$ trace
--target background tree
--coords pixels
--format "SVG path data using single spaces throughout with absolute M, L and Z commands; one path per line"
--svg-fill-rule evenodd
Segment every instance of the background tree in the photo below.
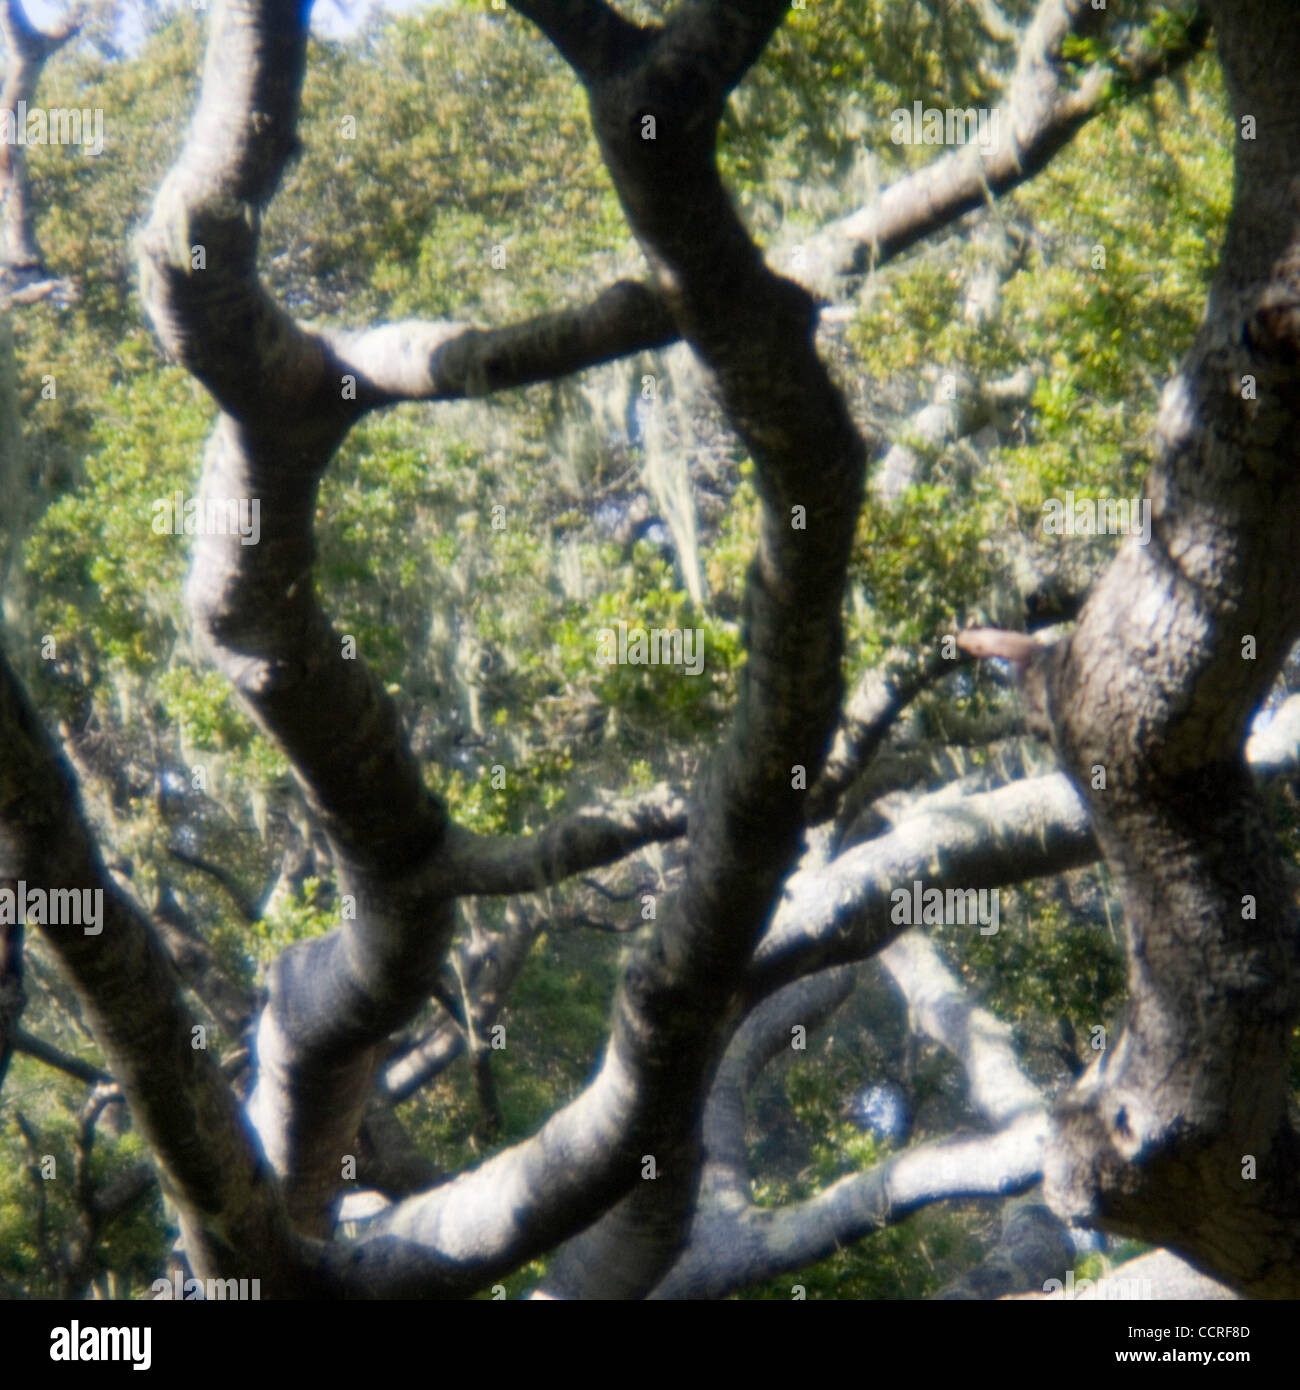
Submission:
M 1285 613 L 1267 613 L 1285 565 L 1286 296 L 1255 249 L 1237 260 L 1221 326 L 1193 341 L 1238 172 L 1238 216 L 1285 230 L 1280 177 L 1233 128 L 1200 11 L 1161 6 L 1109 28 L 1089 5 L 813 6 L 703 4 L 610 11 L 598 4 L 517 5 L 542 30 L 474 4 L 396 22 L 351 46 L 308 45 L 292 6 L 217 6 L 196 122 L 179 148 L 197 57 L 196 23 L 184 13 L 124 61 L 81 50 L 51 64 L 49 83 L 120 121 L 106 156 L 33 149 L 41 246 L 82 293 L 76 305 L 31 304 L 17 320 L 23 487 L 40 519 L 25 545 L 27 583 L 6 585 L 7 644 L 77 775 L 86 809 L 6 667 L 3 878 L 104 887 L 110 916 L 102 937 L 28 936 L 29 1001 L 5 1098 L 7 1277 L 25 1290 L 138 1288 L 163 1266 L 170 1220 L 195 1272 L 261 1278 L 264 1293 L 472 1293 L 498 1280 L 563 1296 L 833 1293 L 987 1295 L 1039 1286 L 1077 1260 L 1061 1216 L 1174 1248 L 1243 1291 L 1285 1295 L 1293 1000 L 1277 843 L 1294 856 Z M 1214 430 L 1255 462 L 1215 454 L 1209 481 L 1162 482 L 1178 460 L 1146 445 L 1179 353 L 1228 342 L 1254 294 L 1272 306 L 1249 339 L 1256 395 Z M 1078 608 L 1116 544 L 1044 536 L 1041 503 L 1066 491 L 1137 497 L 1154 458 L 1155 540 L 1120 552 L 1123 597 Z M 889 894 L 919 877 L 933 887 L 1004 887 L 1001 931 L 900 932 Z M 262 538 L 155 536 L 153 502 L 190 493 L 217 399 L 200 496 L 259 498 Z M 892 144 L 892 111 L 923 105 L 997 107 L 1010 138 L 990 153 Z M 596 634 L 616 624 L 705 631 L 705 674 L 598 663 Z M 127 1228 L 89 1217 L 147 1145 L 170 1201 Z M 1281 143 L 1279 70 L 1238 59 L 1257 142 Z M 1129 705 L 1072 686 L 1130 644 L 1144 654 Z M 1043 645 L 970 639 L 1014 666 L 958 660 L 945 635 L 984 625 L 1040 631 Z M 100 1109 L 84 1088 L 111 1074 L 135 1122 L 91 1150 Z M 1242 558 L 1187 595 L 1167 576 L 1201 547 Z M 1248 717 L 1264 702 L 1273 720 L 1251 743 L 1268 810 L 1236 769 Z M 1181 763 L 1145 750 L 1165 708 L 1190 721 Z M 1113 633 L 1118 613 L 1160 622 L 1189 603 L 1178 639 Z M 173 160 L 141 239 L 141 303 L 132 296 L 128 234 Z M 76 1184 L 32 1179 L 35 1156 L 79 1153 Z M 1086 809 L 1041 734 L 1087 793 L 1120 893 L 1101 869 Z M 1248 610 L 1257 649 L 1245 676 L 1226 660 Z M 1205 830 L 1234 832 L 1232 863 L 1205 869 Z M 1142 1072 L 1160 1048 L 1187 1049 L 1168 1084 Z M 1213 964 L 1161 940 L 1190 919 Z M 906 1102 L 887 1124 L 867 1080 Z M 1197 785 L 1238 789 L 1212 815 Z M 161 361 L 141 308 L 181 368 Z

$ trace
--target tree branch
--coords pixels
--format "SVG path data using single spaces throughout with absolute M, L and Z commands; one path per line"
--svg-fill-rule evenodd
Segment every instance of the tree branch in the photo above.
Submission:
M 261 912 L 256 901 L 247 895 L 235 876 L 221 866 L 203 857 L 173 846 L 168 849 L 169 856 L 175 860 L 210 877 L 223 888 L 234 904 L 246 924 L 253 924 L 261 919 Z
M 17 1029 L 13 1036 L 14 1050 L 31 1057 L 78 1080 L 94 1085 L 109 1083 L 113 1080 L 109 1073 L 73 1055 L 64 1052 L 23 1029 Z
M 879 959 L 903 993 L 918 1028 L 944 1047 L 960 1062 L 966 1075 L 971 1105 L 994 1126 L 1003 1126 L 1028 1113 L 1046 1113 L 1043 1094 L 1026 1077 L 1015 1054 L 1009 1026 L 972 1001 L 967 990 L 957 981 L 927 937 L 913 928 L 881 951 Z
M 402 400 L 453 400 L 555 379 L 632 353 L 666 346 L 677 340 L 677 329 L 664 301 L 649 286 L 620 280 L 582 307 L 541 315 L 521 323 L 495 329 L 466 328 L 460 324 L 405 322 L 387 324 L 358 333 L 327 329 L 322 335 L 337 358 L 339 378 L 348 373 L 356 378 L 358 412 Z
M 510 0 L 512 8 L 539 28 L 583 80 L 607 76 L 640 58 L 656 31 L 644 29 L 620 16 L 605 0 Z
M 43 276 L 43 261 L 36 242 L 25 148 L 15 141 L 0 141 L 0 309 L 8 302 L 31 302 L 61 288 L 61 283 Z M 79 30 L 75 9 L 57 29 L 44 33 L 33 26 L 19 0 L 0 0 L 0 31 L 7 45 L 7 62 L 0 88 L 0 112 L 7 112 L 16 122 L 19 106 L 32 100 L 42 71 L 49 58 Z
M 890 920 L 890 893 L 921 878 L 927 888 L 995 888 L 1083 866 L 1101 857 L 1083 798 L 1063 773 L 1018 780 L 992 791 L 954 797 L 946 792 L 923 801 L 889 832 L 844 851 L 826 865 L 791 875 L 774 918 L 756 949 L 747 973 L 747 999 L 757 1000 L 804 974 L 872 956 L 901 934 L 901 928 Z M 1250 767 L 1261 777 L 1272 776 L 1300 760 L 1300 695 L 1293 695 L 1279 707 L 1272 722 L 1246 744 Z M 1267 734 L 1274 723 L 1279 729 L 1275 742 Z
M 585 807 L 555 821 L 535 835 L 477 836 L 456 827 L 448 836 L 440 870 L 458 894 L 501 895 L 535 891 L 581 872 L 615 862 L 647 844 L 675 839 L 687 833 L 687 803 L 685 797 L 664 783 L 638 797 L 602 806 Z
M 109 1067 L 180 1205 L 187 1246 L 198 1258 L 294 1285 L 292 1274 L 298 1264 L 278 1187 L 245 1127 L 237 1102 L 210 1052 L 191 1045 L 193 1021 L 185 1007 L 174 970 L 147 923 L 105 871 L 87 831 L 72 771 L 44 728 L 4 657 L 0 654 L 0 735 L 6 751 L 0 762 L 0 882 L 12 888 L 19 881 L 103 895 L 98 932 L 52 923 L 41 924 L 41 933 L 75 987 Z
M 1080 796 L 1062 773 L 1016 782 L 997 790 L 966 797 L 905 820 L 889 833 L 845 851 L 820 871 L 793 874 L 771 924 L 756 950 L 747 975 L 748 998 L 758 999 L 799 975 L 872 956 L 906 929 L 891 919 L 891 892 L 923 879 L 926 887 L 994 888 L 1094 862 L 1099 855 Z
M 1102 109 L 1108 94 L 1108 74 L 1100 68 L 1089 69 L 1073 91 L 1063 87 L 1060 60 L 1065 38 L 1103 16 L 1085 0 L 1044 0 L 1021 40 L 1016 69 L 1001 110 L 1011 134 L 986 154 L 976 144 L 959 148 L 889 186 L 871 204 L 833 223 L 806 244 L 806 282 L 826 294 L 838 277 L 860 273 L 887 260 L 968 213 L 1034 177 Z M 1204 46 L 1210 28 L 1204 13 L 1198 10 L 1185 31 L 1185 42 L 1175 50 L 1141 51 L 1133 57 L 1126 75 L 1130 91 L 1140 91 L 1185 65 Z
M 882 665 L 864 674 L 847 705 L 823 772 L 810 792 L 808 818 L 813 825 L 834 816 L 841 795 L 871 761 L 901 712 L 921 693 L 964 662 L 945 659 L 937 643 L 920 650 L 893 649 Z
M 495 1022 L 522 967 L 544 925 L 544 919 L 513 902 L 506 907 L 506 930 L 500 933 L 482 933 L 463 950 L 460 972 L 469 992 L 474 1027 L 482 1034 Z M 466 1048 L 465 1030 L 444 1011 L 432 1030 L 413 1047 L 388 1061 L 380 1076 L 379 1091 L 389 1104 L 396 1104 L 409 1097 L 448 1067 Z
M 1215 35 L 1235 118 L 1265 136 L 1233 140 L 1235 200 L 1203 324 L 1161 399 L 1150 479 L 1150 544 L 1127 541 L 1092 592 L 1073 630 L 1045 662 L 1045 702 L 1057 751 L 1086 799 L 1124 908 L 1130 1016 L 1119 1042 L 1085 1073 L 1059 1111 L 1044 1184 L 1053 1207 L 1067 1217 L 1168 1246 L 1248 1295 L 1279 1298 L 1300 1295 L 1300 1137 L 1292 1122 L 1291 1050 L 1300 1004 L 1300 916 L 1270 817 L 1241 753 L 1250 723 L 1300 635 L 1300 307 L 1300 150 L 1291 138 L 1300 35 L 1261 0 L 1213 0 Z
M 720 1298 L 742 1287 L 826 1258 L 845 1245 L 899 1222 L 922 1207 L 947 1199 L 1011 1195 L 1025 1190 L 1038 1182 L 1048 1121 L 1040 1114 L 1023 1117 L 993 1136 L 957 1136 L 907 1149 L 864 1172 L 845 1177 L 809 1200 L 773 1210 L 750 1207 L 739 1213 L 716 1209 L 702 1217 L 688 1253 L 648 1297 L 655 1298 Z
M 1065 1271 L 1073 1262 L 1074 1248 L 1066 1226 L 1034 1193 L 1010 1204 L 998 1242 L 975 1267 L 933 1296 L 934 1301 L 990 1300 L 1018 1294 L 1027 1289 L 1039 1289 L 1051 1279 L 1064 1280 Z

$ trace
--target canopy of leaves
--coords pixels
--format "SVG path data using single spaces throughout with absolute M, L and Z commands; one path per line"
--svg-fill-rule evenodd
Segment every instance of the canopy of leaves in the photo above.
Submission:
M 679 347 L 484 402 L 394 410 L 356 429 L 319 490 L 317 585 L 339 632 L 353 637 L 400 705 L 429 780 L 470 829 L 526 832 L 593 793 L 690 780 L 732 705 L 743 650 L 740 596 L 757 520 L 749 467 Z M 280 947 L 335 920 L 327 867 L 284 764 L 193 649 L 181 599 L 189 540 L 153 530 L 156 505 L 195 489 L 213 404 L 155 349 L 134 291 L 131 237 L 177 148 L 196 93 L 201 24 L 183 8 L 133 53 L 111 63 L 74 47 L 49 65 L 42 98 L 106 112 L 105 153 L 35 147 L 30 163 L 46 260 L 81 289 L 73 307 L 37 306 L 15 321 L 27 496 L 22 563 L 6 590 L 7 647 L 76 752 L 107 854 L 151 911 L 172 894 L 190 924 L 249 986 Z M 992 382 L 1028 365 L 1041 380 L 1030 400 L 977 436 L 927 450 L 922 477 L 894 503 L 865 509 L 853 563 L 846 675 L 852 681 L 895 645 L 921 644 L 1018 603 L 1026 564 L 1049 573 L 1066 564 L 1058 538 L 1042 533 L 1042 502 L 1065 493 L 1139 497 L 1158 388 L 1194 334 L 1231 198 L 1224 99 L 1212 55 L 1147 99 L 1115 101 L 1038 179 L 853 287 L 847 323 L 823 343 L 865 426 L 906 442 L 910 417 L 953 372 Z M 299 318 L 354 325 L 415 316 L 496 325 L 576 302 L 641 265 L 590 133 L 581 91 L 553 50 L 515 17 L 466 2 L 392 20 L 353 43 L 312 45 L 298 160 L 266 219 L 263 274 Z M 745 217 L 775 257 L 930 154 L 890 143 L 890 111 L 903 104 L 982 105 L 1011 50 L 970 5 L 823 0 L 796 11 L 728 109 L 719 157 Z M 914 1137 L 946 1133 L 965 1116 L 959 1078 L 936 1050 L 905 1056 L 897 999 L 868 971 L 868 987 L 808 1051 L 770 1070 L 754 1097 L 749 1128 L 760 1202 L 794 1200 L 884 1151 L 844 1120 L 844 1098 L 863 1082 L 903 1075 L 921 1100 Z M 1063 1078 L 1056 1020 L 1114 1027 L 1124 984 L 1105 874 L 1094 869 L 1008 896 L 996 939 L 954 929 L 939 944 L 988 1006 L 1016 1024 L 1040 1081 Z M 498 1069 L 503 1144 L 519 1138 L 583 1084 L 602 1046 L 620 946 L 616 936 L 580 930 L 563 891 L 539 906 L 552 915 L 504 1014 L 513 1040 Z M 16 1114 L 64 1166 L 83 1086 L 19 1057 L 0 1103 L 0 1280 L 26 1296 L 53 1293 L 48 1256 L 74 1220 L 57 1184 L 41 1183 Z M 997 1227 L 981 1207 L 936 1211 L 754 1296 L 787 1296 L 791 1281 L 834 1296 L 917 1297 L 969 1266 Z M 449 1169 L 481 1152 L 473 1085 L 463 1062 L 403 1105 L 400 1114 L 428 1158 Z M 137 1293 L 158 1273 L 170 1238 L 161 1198 L 105 1231 L 96 1268 Z M 598 635 L 617 624 L 703 631 L 706 673 L 600 663 Z M 901 742 L 927 748 L 954 717 L 997 715 L 1014 697 L 988 672 L 946 681 L 903 723 Z M 89 1062 L 99 1059 L 73 1003 L 34 941 L 28 1027 Z M 996 317 L 963 315 L 967 285 L 996 247 L 1018 247 Z M 131 1132 L 97 1143 L 96 1175 L 106 1180 L 142 1155 Z M 217 878 L 177 859 L 175 850 L 214 865 L 265 911 L 250 925 Z M 1104 565 L 1116 541 L 1104 536 L 1070 554 L 1076 589 Z M 632 900 L 612 907 L 619 928 L 635 927 Z M 963 770 L 985 767 L 994 753 L 970 747 Z M 921 785 L 952 775 L 937 763 Z M 500 925 L 489 903 L 477 925 Z

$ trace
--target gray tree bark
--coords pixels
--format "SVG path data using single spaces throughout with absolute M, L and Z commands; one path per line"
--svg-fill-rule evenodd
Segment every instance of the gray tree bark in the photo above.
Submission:
M 1125 548 L 1058 646 L 972 635 L 969 654 L 1012 654 L 1067 772 L 927 806 L 869 843 L 803 859 L 807 834 L 937 666 L 924 658 L 882 678 L 850 717 L 822 781 L 841 713 L 841 600 L 869 450 L 813 345 L 818 306 L 807 288 L 772 272 L 745 231 L 718 176 L 713 143 L 724 105 L 785 15 L 785 0 L 699 0 L 642 29 L 597 0 L 516 0 L 576 70 L 614 186 L 651 269 L 648 284 L 615 284 L 590 304 L 497 330 L 407 322 L 359 333 L 303 328 L 273 302 L 255 275 L 260 220 L 294 147 L 306 53 L 305 12 L 284 0 L 216 0 L 198 114 L 140 240 L 142 296 L 165 347 L 211 391 L 222 412 L 206 454 L 200 497 L 259 499 L 262 542 L 201 535 L 186 596 L 200 642 L 290 765 L 357 910 L 328 935 L 292 946 L 276 962 L 258 1028 L 255 1090 L 242 1107 L 216 1064 L 187 1046 L 192 1020 L 157 932 L 103 870 L 68 771 L 7 666 L 0 665 L 0 877 L 102 888 L 109 908 L 102 941 L 47 929 L 179 1208 L 189 1259 L 200 1277 L 259 1276 L 265 1295 L 462 1295 L 553 1249 L 550 1290 L 567 1297 L 716 1294 L 806 1261 L 937 1199 L 1045 1189 L 1058 1214 L 1160 1242 L 1248 1294 L 1295 1294 L 1300 1233 L 1296 1140 L 1286 1115 L 1286 1053 L 1296 1014 L 1296 907 L 1242 751 L 1249 719 L 1300 631 L 1295 390 L 1300 383 L 1300 182 L 1289 93 L 1300 44 L 1262 0 L 1210 5 L 1238 115 L 1256 126 L 1237 146 L 1237 205 L 1203 328 L 1162 406 L 1150 546 Z M 734 726 L 696 789 L 572 816 L 528 841 L 470 836 L 425 787 L 393 704 L 363 660 L 349 660 L 311 586 L 315 492 L 334 452 L 361 414 L 401 399 L 447 399 L 546 378 L 680 337 L 696 351 L 756 466 L 763 521 L 744 600 L 748 654 Z M 447 964 L 457 897 L 532 889 L 619 858 L 642 844 L 685 836 L 687 881 L 623 973 L 607 1052 L 590 1086 L 531 1137 L 448 1182 L 405 1196 L 334 1241 L 341 1166 L 363 1129 L 386 1043 L 434 995 L 454 997 Z M 795 1009 L 813 1018 L 838 1000 L 843 966 L 885 950 L 926 1027 L 961 1059 L 991 1131 L 916 1147 L 793 1208 L 762 1213 L 742 1203 L 735 1126 L 743 1076 Z M 1016 1072 L 1006 1038 L 889 918 L 890 889 L 906 880 L 988 887 L 1093 861 L 1100 850 L 1115 871 L 1125 906 L 1131 1009 L 1125 1034 L 1054 1115 Z M 1067 81 L 1061 50 L 1097 16 L 1083 0 L 1045 0 L 1025 33 L 1010 86 L 1014 139 L 1009 163 L 944 158 L 827 232 L 818 264 L 837 276 L 889 257 L 1038 169 L 1102 104 L 1105 73 Z M 1126 77 L 1137 87 L 1184 60 L 1205 38 L 1198 19 L 1179 51 L 1135 56 Z M 24 255 L 31 227 L 8 206 L 5 245 Z

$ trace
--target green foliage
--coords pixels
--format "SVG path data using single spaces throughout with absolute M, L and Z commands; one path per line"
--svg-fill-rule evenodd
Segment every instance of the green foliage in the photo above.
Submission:
M 755 1172 L 754 1199 L 759 1206 L 778 1207 L 809 1199 L 842 1178 L 868 1171 L 888 1159 L 895 1146 L 858 1130 L 843 1117 L 842 1102 L 872 1069 L 871 1059 L 855 1040 L 862 1026 L 879 1038 L 890 1030 L 877 1005 L 853 1008 L 829 1030 L 810 1042 L 808 1054 L 773 1064 L 782 1102 L 772 1109 L 772 1096 L 760 1087 L 751 1107 L 766 1122 L 761 1130 L 751 1119 L 751 1164 Z M 997 1227 L 978 1206 L 946 1205 L 920 1212 L 904 1224 L 888 1227 L 816 1264 L 760 1284 L 739 1296 L 744 1299 L 790 1299 L 794 1286 L 803 1285 L 806 1299 L 913 1299 L 927 1297 L 977 1262 Z M 936 1077 L 920 1075 L 916 1089 L 924 1115 L 927 1099 L 944 1089 Z M 806 1143 L 798 1169 L 789 1151 L 800 1147 Z M 781 1135 L 774 1147 L 770 1134 Z
M 608 261 L 612 247 L 627 246 L 627 233 L 592 136 L 581 90 L 563 60 L 514 14 L 476 8 L 435 10 L 394 20 L 369 41 L 364 57 L 341 47 L 312 44 L 304 93 L 303 154 L 268 216 L 265 245 L 274 280 L 328 312 L 378 316 L 502 320 L 548 310 L 569 299 L 593 260 Z M 492 247 L 505 247 L 505 268 L 493 267 Z
M 609 1024 L 609 1010 L 620 946 L 616 939 L 595 934 L 563 931 L 542 934 L 515 984 L 501 1021 L 505 1028 L 505 1047 L 492 1053 L 493 1075 L 502 1110 L 502 1133 L 489 1149 L 474 1136 L 479 1113 L 467 1067 L 460 1066 L 442 1074 L 429 1088 L 399 1108 L 399 1116 L 437 1164 L 451 1171 L 525 1138 L 559 1105 L 574 1097 L 591 1075 L 603 1047 Z
M 39 587 L 36 624 L 54 634 L 60 647 L 93 637 L 95 655 L 109 666 L 138 676 L 158 669 L 184 625 L 178 596 L 188 548 L 187 537 L 154 532 L 155 502 L 170 502 L 175 491 L 190 492 L 197 457 L 211 425 L 212 413 L 193 382 L 178 369 L 136 368 L 125 370 L 122 382 L 106 387 L 89 433 L 80 486 L 51 503 L 34 532 L 27 550 L 27 572 Z
M 5 1104 L 0 1109 L 0 1296 L 69 1297 L 80 1291 L 59 1271 L 57 1253 L 70 1248 L 83 1238 L 75 1192 L 76 1110 L 82 1102 L 82 1088 L 60 1076 L 53 1081 L 47 1067 L 18 1055 L 5 1082 Z M 90 1269 L 112 1272 L 117 1297 L 125 1297 L 155 1276 L 171 1243 L 164 1226 L 161 1197 L 154 1195 L 125 1214 L 103 1224 L 89 1254 Z M 101 1120 L 90 1159 L 90 1182 L 101 1191 L 147 1157 L 147 1147 L 137 1133 L 111 1134 Z M 13 1116 L 21 1114 L 35 1145 L 28 1144 Z M 67 1049 L 79 1051 L 84 1061 L 100 1062 L 90 1049 Z
M 321 882 L 309 876 L 296 893 L 284 895 L 256 922 L 249 927 L 245 940 L 254 960 L 261 965 L 269 965 L 289 944 L 325 934 L 340 923 L 338 909 L 332 902 L 327 908 L 320 904 Z
M 392 410 L 358 425 L 321 482 L 316 522 L 318 600 L 391 695 L 421 757 L 425 781 L 466 829 L 485 834 L 532 833 L 591 794 L 689 779 L 718 738 L 737 695 L 744 577 L 759 534 L 752 465 L 731 443 L 691 477 L 719 505 L 698 519 L 707 599 L 693 604 L 673 558 L 647 541 L 615 542 L 597 521 L 594 497 L 625 501 L 646 460 L 621 429 L 630 379 L 672 376 L 658 354 L 486 401 Z M 41 100 L 106 110 L 108 143 L 100 160 L 56 147 L 29 151 L 44 254 L 81 292 L 71 309 L 38 304 L 14 320 L 30 527 L 5 637 L 47 716 L 83 745 L 88 802 L 107 852 L 151 911 L 166 889 L 223 966 L 244 986 L 286 946 L 337 926 L 335 887 L 314 872 L 250 926 L 212 874 L 179 864 L 169 851 L 181 842 L 258 900 L 307 814 L 284 761 L 194 649 L 181 597 L 191 541 L 152 530 L 153 502 L 195 492 L 214 406 L 186 374 L 160 360 L 134 291 L 131 238 L 179 144 L 195 95 L 202 27 L 184 8 L 135 55 L 111 64 L 72 49 L 49 65 Z M 1014 540 L 1052 555 L 1040 524 L 1042 500 L 1065 492 L 1138 496 L 1159 387 L 1195 333 L 1232 196 L 1227 107 L 1212 57 L 1192 65 L 1181 88 L 1129 101 L 1118 55 L 1085 43 L 1068 56 L 1112 65 L 1115 103 L 1045 170 L 987 215 L 1021 249 L 995 321 L 967 321 L 961 299 L 989 250 L 962 228 L 871 276 L 833 361 L 848 390 L 891 402 L 890 439 L 907 439 L 906 418 L 949 370 L 990 381 L 1031 364 L 1038 388 L 982 461 L 961 445 L 925 451 L 925 477 L 893 506 L 867 506 L 858 524 L 847 613 L 846 675 L 984 614 L 1014 586 Z M 261 269 L 274 295 L 301 319 L 355 325 L 410 316 L 496 325 L 579 302 L 616 277 L 644 273 L 591 135 L 582 92 L 561 60 L 519 19 L 467 1 L 391 20 L 361 43 L 311 44 L 298 158 L 265 218 Z M 934 153 L 888 139 L 895 106 L 994 104 L 984 76 L 1010 53 L 969 5 L 818 0 L 787 22 L 729 105 L 720 138 L 721 168 L 756 236 L 773 248 L 796 239 Z M 450 1171 L 525 1136 L 583 1086 L 599 1059 L 625 940 L 566 927 L 572 902 L 560 892 L 503 1015 L 509 1045 L 492 1057 L 504 1128 L 489 1146 L 463 1060 L 400 1108 L 422 1152 Z M 1061 1075 L 1049 1052 L 1057 1019 L 1114 1029 L 1123 991 L 1116 904 L 1105 877 L 1089 871 L 1005 895 L 1002 932 L 939 931 L 941 948 L 987 1006 L 1016 1025 L 1043 1080 Z M 839 1043 L 773 1069 L 749 1130 L 758 1202 L 796 1201 L 889 1155 L 843 1120 L 842 1099 L 880 1064 L 837 1025 Z M 976 1261 L 996 1228 L 987 1209 L 934 1209 L 745 1297 L 924 1297 Z M 25 1145 L 10 1112 L 19 1107 L 68 1175 L 79 1087 L 20 1056 L 0 1102 L 0 1280 L 26 1296 L 54 1292 Z M 106 1229 L 95 1261 L 136 1288 L 159 1272 L 170 1234 L 156 1197 Z M 599 634 L 618 625 L 704 631 L 705 671 L 600 663 Z M 76 1005 L 33 942 L 42 987 L 24 1022 L 97 1066 L 102 1060 L 71 1023 Z M 928 1136 L 962 1118 L 951 1064 L 929 1056 L 912 1079 Z M 1003 692 L 979 679 L 950 683 L 916 708 L 921 721 L 1000 708 Z M 71 1239 L 75 1214 L 66 1178 L 45 1185 L 47 1246 Z M 94 1178 L 105 1183 L 143 1153 L 133 1133 L 96 1141 Z M 1179 19 L 1148 5 L 1136 16 L 1157 43 L 1177 42 Z M 538 1278 L 541 1262 L 504 1280 L 512 1296 Z M 863 1036 L 895 1027 L 880 1012 L 863 1019 Z M 1001 11 L 1023 23 L 1032 0 L 1006 0 Z M 1088 567 L 1100 567 L 1113 542 L 1088 545 Z M 1278 809 L 1289 839 L 1300 816 Z
M 874 181 L 886 181 L 915 154 L 890 143 L 890 112 L 916 100 L 945 107 L 990 104 L 976 71 L 978 62 L 1004 57 L 979 26 L 976 7 L 878 1 L 820 0 L 801 10 L 792 10 L 745 83 L 732 97 L 720 136 L 720 167 L 758 235 L 769 235 L 788 223 L 789 236 L 866 201 Z M 1002 6 L 1010 17 L 1026 7 L 1015 3 Z

